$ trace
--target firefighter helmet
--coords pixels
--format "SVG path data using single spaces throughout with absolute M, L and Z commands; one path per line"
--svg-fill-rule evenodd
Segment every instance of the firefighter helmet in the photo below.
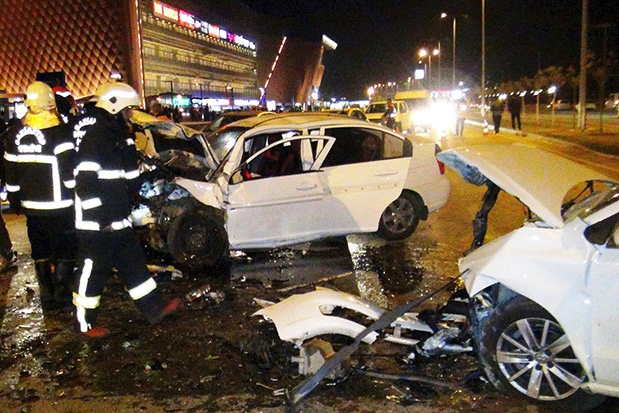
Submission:
M 139 95 L 132 87 L 124 83 L 119 82 L 115 83 L 106 83 L 101 85 L 95 94 L 96 106 L 105 110 L 112 114 L 117 114 L 127 107 L 139 107 L 141 103 Z
M 38 108 L 44 110 L 50 111 L 56 108 L 55 97 L 51 87 L 45 83 L 40 81 L 36 81 L 29 85 L 26 91 L 25 105 L 29 108 Z

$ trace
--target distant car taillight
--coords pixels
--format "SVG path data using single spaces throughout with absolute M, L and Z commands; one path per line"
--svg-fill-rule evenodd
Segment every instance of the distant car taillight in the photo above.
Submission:
M 444 175 L 445 173 L 445 164 L 437 159 L 437 163 L 439 168 L 440 175 Z M 435 144 L 435 157 L 438 153 L 442 152 L 442 150 L 438 144 Z

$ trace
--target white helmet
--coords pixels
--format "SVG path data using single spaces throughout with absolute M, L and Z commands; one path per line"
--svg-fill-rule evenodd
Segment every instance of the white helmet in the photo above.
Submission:
M 123 110 L 124 108 L 133 106 L 138 108 L 141 104 L 141 100 L 137 92 L 130 86 L 127 84 L 118 82 L 116 83 L 106 83 L 101 85 L 94 96 L 97 101 L 96 106 L 105 110 L 112 114 L 116 114 Z
M 55 96 L 50 86 L 43 82 L 39 81 L 36 81 L 29 85 L 26 91 L 26 96 L 25 105 L 29 108 L 37 108 L 48 111 L 54 110 L 56 107 Z

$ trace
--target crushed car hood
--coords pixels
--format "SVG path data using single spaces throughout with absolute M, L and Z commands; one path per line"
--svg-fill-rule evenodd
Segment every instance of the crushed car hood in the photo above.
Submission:
M 444 151 L 436 155 L 437 159 L 459 172 L 465 181 L 478 185 L 483 185 L 487 179 L 493 182 L 506 192 L 516 197 L 527 206 L 540 218 L 550 225 L 561 229 L 564 225 L 561 208 L 565 196 L 570 189 L 581 182 L 593 180 L 614 181 L 609 177 L 559 155 L 531 146 L 520 144 L 489 144 L 456 148 Z

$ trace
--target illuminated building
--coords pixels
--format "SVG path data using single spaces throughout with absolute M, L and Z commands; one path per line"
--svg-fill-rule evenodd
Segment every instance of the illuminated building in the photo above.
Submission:
M 0 44 L 0 97 L 13 99 L 23 93 L 28 85 L 42 72 L 64 72 L 67 87 L 76 99 L 84 99 L 95 93 L 98 86 L 114 77 L 132 85 L 147 102 L 156 95 L 168 105 L 187 106 L 193 98 L 193 104 L 208 104 L 213 108 L 229 105 L 244 106 L 257 102 L 270 73 L 267 99 L 281 101 L 297 101 L 310 95 L 311 89 L 319 87 L 322 71 L 322 53 L 324 46 L 320 40 L 311 42 L 292 41 L 296 46 L 284 52 L 275 72 L 270 69 L 276 55 L 282 32 L 276 19 L 258 14 L 235 0 L 220 1 L 214 0 L 37 0 L 33 2 L 0 0 L 0 36 L 4 39 Z M 278 36 L 259 34 L 267 25 Z M 5 99 L 4 104 L 12 110 Z

